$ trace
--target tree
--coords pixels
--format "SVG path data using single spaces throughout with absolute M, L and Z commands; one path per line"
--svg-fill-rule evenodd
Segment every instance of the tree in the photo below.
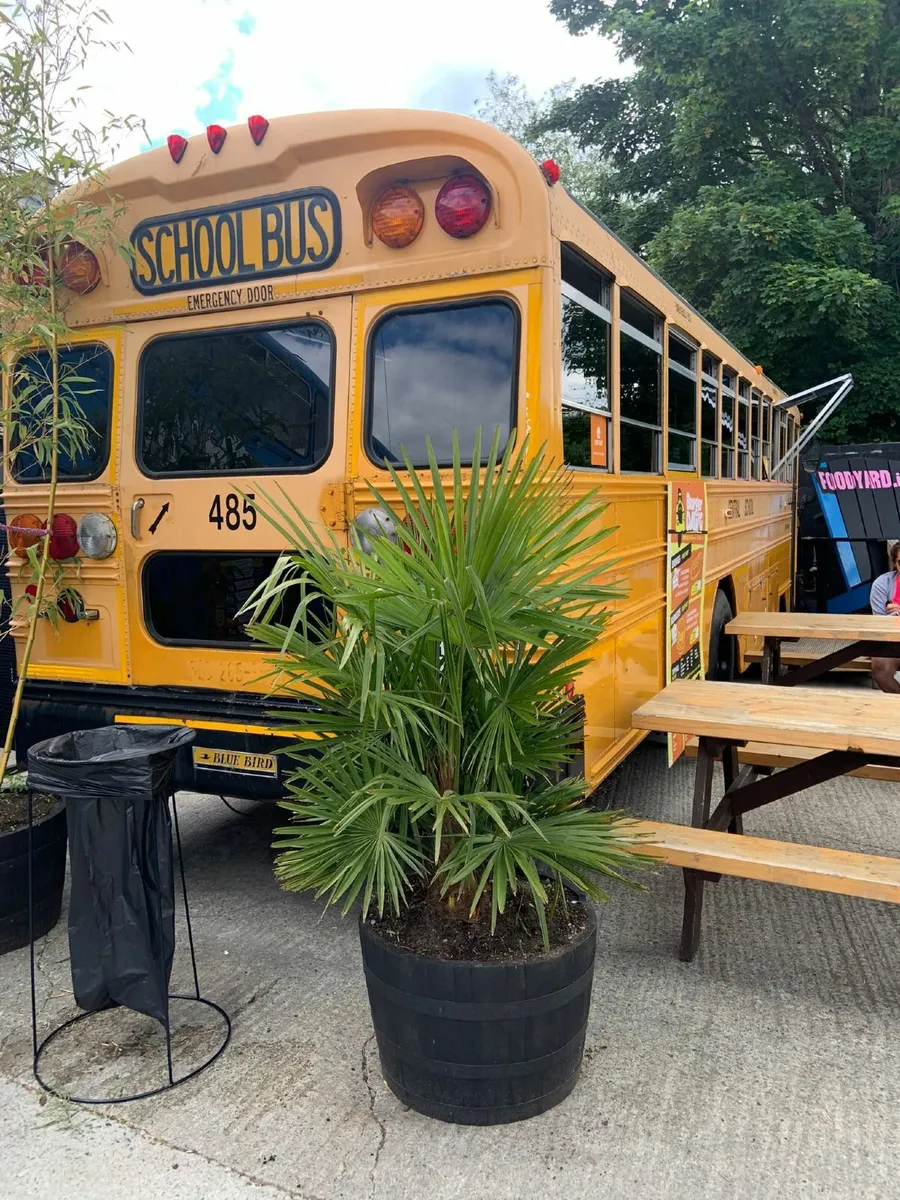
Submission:
M 98 126 L 85 120 L 85 71 L 90 53 L 117 45 L 103 36 L 110 18 L 90 0 L 0 0 L 0 339 L 3 392 L 2 415 L 4 442 L 14 476 L 23 464 L 49 484 L 46 526 L 20 547 L 24 563 L 16 569 L 33 588 L 16 609 L 3 613 L 6 635 L 14 622 L 25 626 L 25 638 L 18 666 L 18 681 L 0 762 L 1 783 L 12 747 L 23 686 L 40 618 L 55 621 L 65 584 L 63 570 L 50 559 L 48 532 L 53 522 L 61 457 L 76 457 L 88 447 L 93 432 L 83 410 L 92 386 L 81 360 L 75 366 L 63 352 L 69 335 L 65 312 L 74 281 L 93 261 L 85 251 L 130 253 L 116 226 L 122 207 L 103 188 L 103 169 L 118 136 L 139 125 L 134 117 L 117 118 L 108 113 Z
M 551 0 L 551 11 L 576 34 L 592 31 L 611 37 L 636 70 L 626 79 L 597 82 L 559 98 L 531 129 L 568 133 L 610 165 L 612 203 L 596 207 L 601 216 L 724 332 L 789 390 L 800 389 L 844 369 L 853 371 L 857 387 L 829 428 L 831 439 L 900 438 L 900 0 L 754 0 L 739 6 L 724 0 L 695 4 L 666 0 Z
M 563 182 L 571 194 L 588 206 L 595 206 L 607 194 L 609 173 L 600 154 L 591 147 L 582 147 L 573 133 L 563 128 L 550 127 L 546 119 L 556 106 L 571 99 L 575 90 L 575 80 L 560 83 L 538 97 L 532 96 L 520 78 L 513 74 L 499 75 L 492 71 L 487 78 L 488 98 L 476 102 L 476 116 L 518 140 L 538 162 L 550 158 L 559 165 Z

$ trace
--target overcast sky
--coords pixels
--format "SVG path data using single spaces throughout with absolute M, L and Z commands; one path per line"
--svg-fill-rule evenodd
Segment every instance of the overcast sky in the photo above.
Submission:
M 568 77 L 584 81 L 619 73 L 612 47 L 594 35 L 574 39 L 550 14 L 548 0 L 315 0 L 106 0 L 116 36 L 130 44 L 131 54 L 95 56 L 91 72 L 91 104 L 122 114 L 133 112 L 145 118 L 151 137 L 158 142 L 171 132 L 194 134 L 212 122 L 235 123 L 254 113 L 272 116 L 326 109 L 361 107 L 414 107 L 469 112 L 486 91 L 484 80 L 489 71 L 517 73 L 535 94 Z

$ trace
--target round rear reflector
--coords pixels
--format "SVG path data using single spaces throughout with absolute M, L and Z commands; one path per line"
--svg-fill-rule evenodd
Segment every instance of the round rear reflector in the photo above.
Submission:
M 49 554 L 52 559 L 59 561 L 76 557 L 78 552 L 77 529 L 75 519 L 66 514 L 57 513 L 53 518 L 51 526 Z
M 108 558 L 115 550 L 117 543 L 117 535 L 115 525 L 107 515 L 99 513 L 88 513 L 79 520 L 77 531 L 77 543 L 86 557 L 97 560 Z
M 25 514 L 14 518 L 8 530 L 8 541 L 10 549 L 21 557 L 24 551 L 38 544 L 41 540 L 41 536 L 45 528 L 44 522 L 37 516 L 33 514 Z
M 79 295 L 86 295 L 95 289 L 101 280 L 100 268 L 96 256 L 80 242 L 70 240 L 60 250 L 58 267 L 60 279 L 67 288 Z
M 382 243 L 392 248 L 402 248 L 412 243 L 421 231 L 424 220 L 424 205 L 418 194 L 410 188 L 402 186 L 394 186 L 383 191 L 375 201 L 372 211 L 373 232 Z
M 442 230 L 457 239 L 469 237 L 481 230 L 489 215 L 491 206 L 491 194 L 486 185 L 477 177 L 470 175 L 461 175 L 449 179 L 440 190 L 435 202 L 435 216 Z

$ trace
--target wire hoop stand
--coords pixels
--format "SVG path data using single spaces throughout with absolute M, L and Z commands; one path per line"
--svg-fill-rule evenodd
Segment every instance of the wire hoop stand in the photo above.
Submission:
M 220 1005 L 201 996 L 185 877 L 182 847 L 175 795 L 170 796 L 177 847 L 181 886 L 194 986 L 193 994 L 169 993 L 168 999 L 202 1005 L 216 1012 L 224 1022 L 224 1037 L 213 1053 L 199 1065 L 182 1075 L 176 1077 L 173 1064 L 170 1015 L 162 1022 L 165 1038 L 168 1081 L 164 1084 L 138 1093 L 117 1097 L 85 1097 L 64 1093 L 43 1078 L 39 1070 L 42 1054 L 60 1034 L 86 1020 L 120 1006 L 114 1004 L 104 1009 L 80 1013 L 59 1025 L 39 1042 L 37 1024 L 35 943 L 34 930 L 33 863 L 33 796 L 28 790 L 28 901 L 31 1012 L 33 1061 L 32 1066 L 34 1078 L 48 1094 L 72 1103 L 88 1105 L 110 1105 L 148 1098 L 165 1092 L 196 1077 L 220 1057 L 229 1043 L 232 1029 L 230 1017 Z M 159 897 L 161 921 L 161 901 Z

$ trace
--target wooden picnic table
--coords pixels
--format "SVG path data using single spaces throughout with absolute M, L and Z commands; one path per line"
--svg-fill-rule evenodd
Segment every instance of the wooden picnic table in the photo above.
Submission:
M 862 656 L 900 658 L 900 616 L 853 615 L 825 613 L 748 612 L 731 620 L 726 627 L 727 634 L 763 637 L 762 679 L 764 683 L 776 683 L 783 686 L 794 686 L 808 682 Z M 781 674 L 781 643 L 810 638 L 841 643 L 835 650 L 804 665 Z
M 776 701 L 767 685 L 696 680 L 675 681 L 633 713 L 633 725 L 640 729 L 696 735 L 699 739 L 691 822 L 694 829 L 722 834 L 743 834 L 743 814 L 868 765 L 900 767 L 900 707 L 893 696 L 872 690 L 844 691 L 798 687 L 779 693 Z M 690 962 L 699 946 L 704 882 L 717 881 L 722 872 L 721 847 L 717 847 L 713 872 L 685 867 L 685 900 L 681 947 L 681 959 Z M 748 742 L 816 748 L 823 752 L 774 773 L 770 767 L 738 763 L 738 748 Z M 871 856 L 854 856 L 860 870 L 846 874 L 839 865 L 835 870 L 845 882 L 840 888 L 824 887 L 850 894 L 866 894 L 854 878 L 869 878 L 880 870 Z M 715 760 L 722 757 L 725 787 L 722 796 L 711 812 Z M 827 857 L 848 854 L 816 847 L 795 847 L 796 851 Z M 747 876 L 748 839 L 745 839 L 740 868 L 731 873 Z M 812 886 L 799 870 L 796 880 L 782 876 L 779 881 Z M 896 861 L 891 859 L 893 886 L 896 894 Z M 761 864 L 759 878 L 773 878 Z

